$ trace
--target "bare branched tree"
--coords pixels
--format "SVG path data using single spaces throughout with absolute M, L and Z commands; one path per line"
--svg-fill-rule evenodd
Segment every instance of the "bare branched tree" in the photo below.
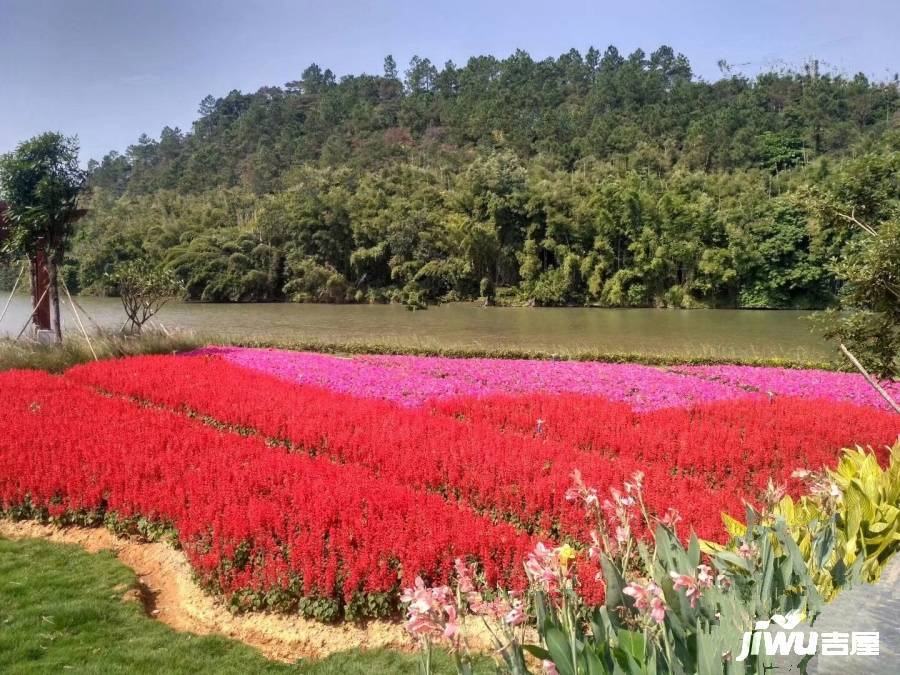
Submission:
M 181 291 L 181 285 L 171 270 L 155 267 L 145 260 L 125 262 L 111 276 L 111 280 L 117 287 L 127 318 L 122 331 L 140 335 L 144 325 L 173 297 Z

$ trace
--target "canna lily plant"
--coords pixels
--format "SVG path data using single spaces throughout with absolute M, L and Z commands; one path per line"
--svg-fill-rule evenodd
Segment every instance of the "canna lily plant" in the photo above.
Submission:
M 857 581 L 872 583 L 877 581 L 889 558 L 900 544 L 900 441 L 891 448 L 888 466 L 882 469 L 874 455 L 859 448 L 845 450 L 836 469 L 817 472 L 798 470 L 793 475 L 806 481 L 808 493 L 796 500 L 788 496 L 781 496 L 760 513 L 748 509 L 748 518 L 770 523 L 783 518 L 792 539 L 796 542 L 819 592 L 826 601 L 833 599 L 840 589 Z M 703 551 L 713 553 L 737 549 L 747 534 L 747 525 L 723 513 L 724 526 L 732 538 L 728 545 L 723 547 L 711 542 L 702 542 Z
M 692 535 L 686 548 L 675 534 L 678 514 L 670 510 L 662 518 L 651 515 L 644 504 L 642 478 L 638 473 L 624 487 L 624 491 L 612 491 L 610 499 L 600 503 L 576 474 L 572 498 L 581 498 L 589 515 L 596 519 L 595 544 L 588 553 L 599 558 L 607 594 L 603 607 L 587 608 L 579 598 L 577 580 L 561 575 L 554 587 L 546 588 L 533 582 L 535 617 L 542 644 L 524 647 L 534 656 L 552 664 L 558 675 L 601 674 L 762 672 L 770 663 L 762 656 L 752 655 L 741 663 L 734 659 L 745 632 L 751 631 L 756 622 L 777 613 L 814 616 L 822 604 L 800 553 L 783 520 L 755 524 L 747 530 L 743 556 L 724 553 L 704 558 L 698 538 Z M 634 530 L 653 532 L 645 542 L 634 537 Z
M 673 509 L 661 516 L 650 514 L 643 500 L 643 476 L 639 473 L 604 499 L 575 472 L 567 499 L 581 503 L 594 527 L 589 548 L 581 550 L 565 545 L 553 548 L 539 543 L 525 561 L 530 590 L 515 607 L 514 621 L 505 620 L 501 611 L 493 611 L 495 653 L 501 656 L 498 671 L 518 674 L 542 672 L 552 675 L 723 674 L 764 673 L 774 665 L 769 657 L 752 653 L 739 655 L 746 634 L 754 635 L 755 625 L 777 615 L 814 622 L 828 597 L 857 578 L 872 580 L 900 541 L 897 535 L 898 450 L 895 446 L 889 468 L 881 470 L 872 456 L 860 451 L 847 451 L 836 471 L 810 476 L 810 495 L 795 502 L 785 499 L 783 490 L 770 485 L 759 512 L 748 506 L 745 524 L 726 518 L 731 540 L 723 547 L 691 536 L 685 548 L 675 531 L 680 517 Z M 580 592 L 579 565 L 585 558 L 598 560 L 606 598 L 601 606 L 588 606 Z M 457 602 L 445 617 L 479 613 L 460 599 L 474 591 L 479 599 L 486 590 L 474 587 L 474 570 L 457 563 Z M 456 653 L 459 673 L 471 673 L 472 660 L 454 627 L 441 643 Z M 415 632 L 417 610 L 410 604 L 410 629 Z M 533 625 L 536 640 L 527 641 L 526 625 Z M 811 656 L 806 655 L 796 665 L 803 671 Z M 827 592 L 821 592 L 823 575 L 828 574 Z M 438 625 L 429 635 L 445 634 Z M 653 533 L 640 539 L 637 532 Z

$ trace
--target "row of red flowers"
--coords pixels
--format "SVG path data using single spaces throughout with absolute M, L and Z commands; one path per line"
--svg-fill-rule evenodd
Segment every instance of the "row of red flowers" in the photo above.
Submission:
M 796 468 L 817 469 L 826 466 L 834 468 L 839 458 L 838 449 L 860 443 L 871 445 L 881 463 L 888 460 L 888 448 L 900 435 L 900 420 L 892 413 L 844 402 L 783 397 L 772 400 L 752 399 L 707 403 L 688 408 L 669 408 L 637 413 L 624 404 L 606 402 L 584 394 L 532 395 L 494 395 L 484 398 L 462 397 L 432 404 L 434 410 L 459 420 L 488 425 L 502 431 L 559 442 L 588 453 L 581 461 L 630 458 L 646 464 L 665 463 L 679 475 L 705 476 L 712 486 L 722 479 L 724 489 L 730 476 L 743 480 L 742 496 L 750 496 L 764 489 L 770 479 L 778 485 L 789 485 L 793 494 L 803 486 L 790 476 Z
M 254 593 L 274 604 L 319 597 L 343 604 L 384 593 L 393 596 L 401 582 L 408 584 L 419 574 L 436 581 L 447 580 L 456 555 L 479 561 L 490 582 L 520 588 L 525 581 L 521 561 L 534 541 L 505 524 L 495 524 L 463 507 L 376 477 L 362 466 L 344 466 L 267 446 L 261 439 L 220 431 L 169 411 L 147 408 L 97 393 L 72 381 L 38 372 L 9 371 L 0 374 L 0 507 L 6 511 L 27 506 L 55 517 L 88 512 L 113 513 L 120 518 L 142 517 L 174 527 L 192 565 L 203 581 L 229 595 Z M 119 373 L 129 372 L 136 364 L 112 361 Z M 186 367 L 191 360 L 171 360 Z
M 571 536 L 584 542 L 587 533 L 582 510 L 564 498 L 574 469 L 580 469 L 586 483 L 606 493 L 640 470 L 646 475 L 647 506 L 661 514 L 674 504 L 682 513 L 686 525 L 706 539 L 722 538 L 720 511 L 742 515 L 744 500 L 755 500 L 770 476 L 784 480 L 797 467 L 816 468 L 834 461 L 841 447 L 859 442 L 881 447 L 896 440 L 900 427 L 893 415 L 844 403 L 783 398 L 712 403 L 686 411 L 669 409 L 640 414 L 597 397 L 567 395 L 467 398 L 432 409 L 405 409 L 383 401 L 361 399 L 313 387 L 302 386 L 243 369 L 213 357 L 144 357 L 126 362 L 102 362 L 72 369 L 68 377 L 111 391 L 210 416 L 220 422 L 252 428 L 269 437 L 289 440 L 294 446 L 339 462 L 364 466 L 385 479 L 421 490 L 437 492 L 500 516 L 543 536 Z

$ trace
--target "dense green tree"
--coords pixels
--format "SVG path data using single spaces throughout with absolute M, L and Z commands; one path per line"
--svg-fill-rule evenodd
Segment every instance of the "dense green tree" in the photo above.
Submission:
M 886 378 L 900 376 L 900 219 L 893 219 L 874 227 L 863 224 L 866 235 L 855 242 L 845 258 L 834 263 L 833 269 L 838 278 L 845 282 L 841 295 L 842 313 L 833 312 L 829 315 L 827 336 L 840 338 L 874 373 Z
M 69 248 L 72 228 L 81 214 L 78 201 L 85 183 L 85 171 L 79 166 L 77 139 L 65 137 L 59 133 L 47 132 L 18 145 L 14 151 L 0 157 L 0 199 L 5 205 L 6 232 L 2 244 L 5 251 L 30 259 L 32 271 L 32 287 L 36 295 L 36 280 L 45 267 L 49 282 L 48 295 L 51 311 L 51 327 L 58 342 L 62 340 L 58 288 L 58 270 Z M 35 302 L 39 304 L 43 298 L 35 297 Z
M 500 301 L 615 306 L 814 307 L 834 301 L 843 282 L 829 261 L 839 259 L 860 234 L 833 213 L 840 209 L 872 224 L 888 220 L 898 194 L 900 143 L 898 84 L 824 73 L 814 62 L 801 72 L 768 72 L 751 79 L 725 68 L 719 81 L 696 80 L 687 59 L 669 46 L 624 55 L 612 46 L 537 60 L 520 50 L 505 58 L 475 56 L 459 67 L 451 62 L 440 67 L 416 55 L 402 75 L 392 56 L 385 57 L 383 74 L 337 77 L 314 63 L 286 86 L 204 99 L 190 133 L 166 127 L 158 139 L 143 136 L 122 155 L 111 153 L 91 166 L 92 214 L 81 226 L 70 267 L 85 290 L 112 293 L 103 276 L 122 261 L 147 257 L 174 270 L 192 300 L 429 301 L 484 297 Z

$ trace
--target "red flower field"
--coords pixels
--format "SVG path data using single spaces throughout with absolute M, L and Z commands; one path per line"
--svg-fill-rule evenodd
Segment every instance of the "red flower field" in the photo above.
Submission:
M 883 458 L 900 433 L 897 416 L 874 407 L 830 399 L 756 396 L 640 411 L 624 403 L 585 393 L 461 395 L 410 406 L 287 381 L 211 356 L 159 356 L 100 362 L 75 368 L 61 377 L 17 370 L 0 374 L 0 499 L 4 511 L 69 519 L 136 518 L 173 528 L 201 579 L 240 605 L 297 609 L 322 618 L 383 614 L 395 608 L 397 588 L 420 575 L 437 583 L 447 580 L 457 555 L 479 563 L 489 583 L 517 588 L 526 583 L 521 561 L 536 541 L 566 541 L 583 550 L 588 534 L 582 507 L 565 499 L 575 470 L 603 497 L 639 471 L 644 474 L 646 506 L 662 515 L 672 506 L 681 513 L 680 533 L 722 540 L 721 511 L 741 516 L 744 501 L 757 502 L 770 479 L 796 494 L 802 487 L 790 477 L 794 469 L 834 466 L 842 446 L 869 445 Z M 598 601 L 603 589 L 587 572 L 585 596 Z

